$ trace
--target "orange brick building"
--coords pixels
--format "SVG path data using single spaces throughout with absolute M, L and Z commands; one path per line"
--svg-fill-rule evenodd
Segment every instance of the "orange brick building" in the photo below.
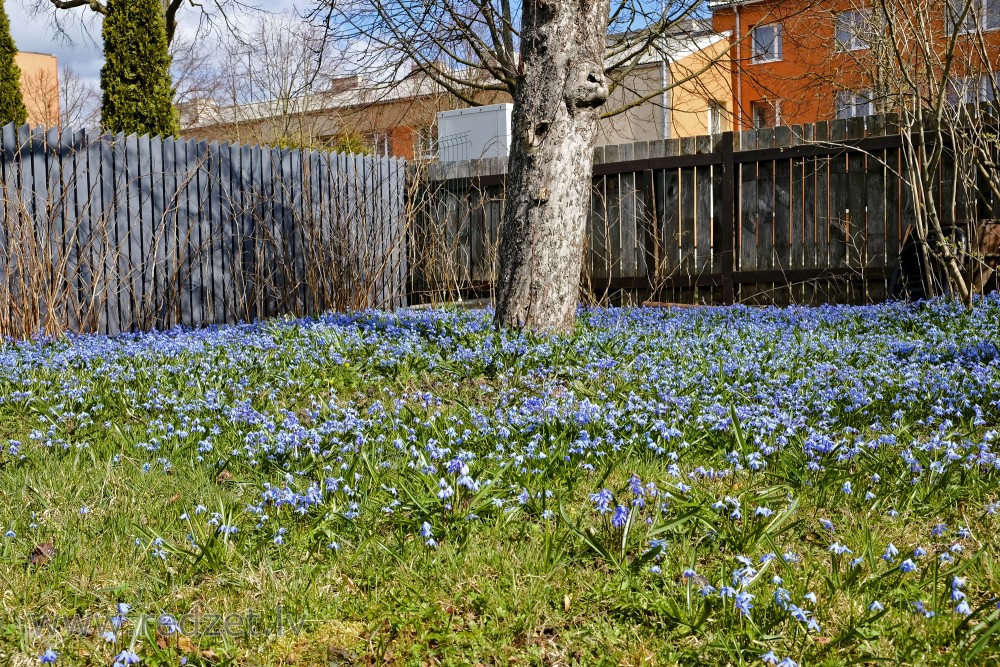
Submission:
M 711 3 L 714 30 L 731 34 L 730 56 L 733 97 L 733 129 L 737 131 L 777 125 L 792 125 L 892 111 L 900 95 L 893 95 L 893 82 L 883 80 L 888 76 L 885 57 L 872 54 L 871 44 L 890 44 L 882 16 L 861 0 L 719 0 Z M 907 43 L 904 52 L 914 70 L 943 58 L 950 36 L 959 32 L 953 69 L 941 85 L 955 86 L 954 98 L 970 102 L 993 99 L 992 87 L 979 77 L 1000 70 L 1000 0 L 891 0 L 890 5 L 900 18 L 893 23 L 900 43 Z M 922 39 L 930 45 L 930 58 L 921 55 L 915 45 Z
M 17 52 L 15 61 L 21 72 L 20 86 L 28 114 L 28 123 L 33 126 L 52 127 L 59 125 L 60 118 L 59 75 L 58 59 L 55 55 L 30 52 Z

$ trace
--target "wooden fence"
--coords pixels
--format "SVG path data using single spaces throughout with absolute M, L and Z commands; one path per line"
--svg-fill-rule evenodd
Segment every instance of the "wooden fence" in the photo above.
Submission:
M 401 160 L 145 136 L 91 136 L 84 132 L 45 130 L 8 125 L 0 130 L 0 335 L 27 336 L 41 332 L 90 331 L 109 333 L 183 325 L 194 326 L 252 320 L 282 314 L 309 314 L 332 308 L 393 307 L 406 304 L 407 273 L 404 223 L 405 163 Z
M 865 303 L 885 300 L 903 236 L 913 217 L 912 201 L 903 180 L 906 174 L 901 138 L 891 117 L 876 116 L 740 133 L 604 147 L 596 149 L 584 284 L 596 297 L 706 303 Z M 489 294 L 495 273 L 497 231 L 503 202 L 504 160 L 431 165 L 428 171 L 420 224 L 413 248 L 435 246 L 413 260 L 412 291 L 416 299 L 448 298 L 449 293 Z M 980 217 L 992 217 L 990 201 L 979 201 Z M 942 202 L 949 199 L 947 179 L 942 179 Z

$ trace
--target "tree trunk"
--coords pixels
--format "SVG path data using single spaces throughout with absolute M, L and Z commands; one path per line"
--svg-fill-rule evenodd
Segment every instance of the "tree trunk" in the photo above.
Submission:
M 609 8 L 609 0 L 527 0 L 522 10 L 521 69 L 514 98 L 511 151 L 499 252 L 496 327 L 526 328 L 547 332 L 568 332 L 573 329 L 579 296 L 584 240 L 590 200 L 593 150 L 598 126 L 598 109 L 609 97 L 603 64 Z

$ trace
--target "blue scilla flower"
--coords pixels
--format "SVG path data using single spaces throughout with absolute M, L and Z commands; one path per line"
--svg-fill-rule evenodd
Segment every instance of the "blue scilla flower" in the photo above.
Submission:
M 823 528 L 832 533 L 835 531 L 833 522 L 828 519 L 822 518 L 818 520 L 820 524 Z
M 875 612 L 882 611 L 884 607 L 878 600 L 874 600 L 868 607 L 868 609 Z
M 611 504 L 613 500 L 613 495 L 611 491 L 607 489 L 602 489 L 602 490 L 589 496 L 590 501 L 595 504 L 595 510 L 603 514 L 611 511 Z
M 177 620 L 171 614 L 163 614 L 158 617 L 157 623 L 158 627 L 164 631 L 168 635 L 173 635 L 180 631 L 180 626 Z
M 58 656 L 58 652 L 51 649 L 48 649 L 39 657 L 38 662 L 42 664 L 52 664 L 56 663 Z
M 894 561 L 895 557 L 899 555 L 898 549 L 890 542 L 887 546 L 885 551 L 881 557 L 884 560 L 890 563 Z
M 917 567 L 913 561 L 909 559 L 905 559 L 900 565 L 899 568 L 901 572 L 906 573 L 911 573 L 917 570 Z
M 752 600 L 754 599 L 754 595 L 745 591 L 736 594 L 734 601 L 734 605 L 738 612 L 743 616 L 749 616 L 750 612 L 753 607 Z
M 127 667 L 130 665 L 138 664 L 140 660 L 139 656 L 135 653 L 129 650 L 122 650 L 116 657 L 113 667 Z
M 616 528 L 622 528 L 626 523 L 629 516 L 629 510 L 625 507 L 621 505 L 618 505 L 615 510 L 614 514 L 611 521 L 613 526 Z
M 432 535 L 432 525 L 425 521 L 421 525 L 419 533 L 421 537 L 426 538 L 430 538 Z
M 760 659 L 767 665 L 776 666 L 780 661 L 773 651 L 768 651 L 767 653 L 760 655 Z
M 775 600 L 775 604 L 781 608 L 786 609 L 791 600 L 791 594 L 788 590 L 779 587 L 775 591 L 774 596 Z
M 829 546 L 829 551 L 836 555 L 852 555 L 853 551 L 849 548 L 847 546 L 843 545 L 838 542 L 835 542 Z

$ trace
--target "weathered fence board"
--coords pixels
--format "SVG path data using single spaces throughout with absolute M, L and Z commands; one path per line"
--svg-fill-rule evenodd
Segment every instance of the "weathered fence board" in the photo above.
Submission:
M 834 302 L 858 303 L 885 300 L 903 235 L 914 219 L 914 202 L 906 183 L 908 172 L 897 121 L 889 115 L 807 125 L 596 149 L 584 281 L 599 296 L 618 294 L 622 301 L 642 299 L 683 302 L 813 303 Z M 440 226 L 453 235 L 454 257 L 497 241 L 497 229 L 490 228 L 489 237 L 465 241 L 462 232 L 486 201 L 502 201 L 504 165 L 482 162 L 431 165 L 422 182 L 423 197 L 429 202 L 413 226 L 416 237 Z M 418 240 L 409 246 L 413 299 L 454 298 L 455 294 L 488 294 L 492 288 L 477 272 L 470 281 L 440 256 L 432 264 L 415 251 L 427 244 Z M 942 187 L 938 204 L 956 211 L 949 218 L 992 218 L 993 192 L 980 192 L 978 207 L 967 187 L 952 191 Z M 426 215 L 440 218 L 432 226 Z
M 133 135 L 92 135 L 79 131 L 7 126 L 0 128 L 0 299 L 0 335 L 29 336 L 39 332 L 92 331 L 110 334 L 143 329 L 230 323 L 284 314 L 304 315 L 337 308 L 395 307 L 407 304 L 403 209 L 406 162 L 397 160 Z M 344 257 L 344 233 L 355 235 L 352 247 L 366 257 Z

